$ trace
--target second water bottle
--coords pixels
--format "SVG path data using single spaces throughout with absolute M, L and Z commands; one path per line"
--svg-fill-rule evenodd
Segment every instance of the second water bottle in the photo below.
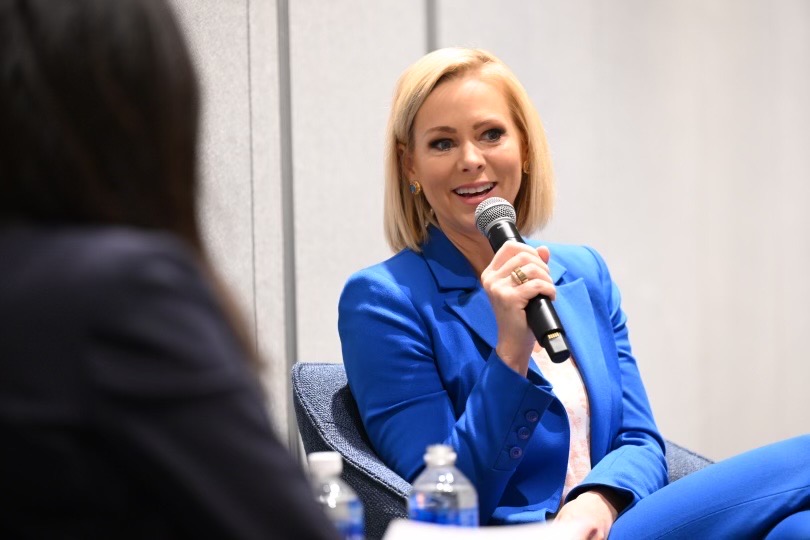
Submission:
M 431 445 L 424 456 L 426 468 L 415 480 L 408 504 L 410 519 L 442 524 L 470 527 L 478 527 L 478 500 L 476 490 L 472 484 L 455 466 L 456 454 L 449 445 Z
M 340 477 L 343 463 L 341 455 L 336 452 L 315 452 L 308 455 L 309 467 L 316 498 L 337 529 L 342 540 L 364 540 L 364 514 L 362 504 L 354 491 Z

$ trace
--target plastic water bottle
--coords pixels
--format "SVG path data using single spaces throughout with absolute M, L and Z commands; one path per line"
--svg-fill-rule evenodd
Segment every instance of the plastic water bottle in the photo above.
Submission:
M 309 470 L 312 480 L 316 498 L 344 540 L 364 540 L 364 523 L 363 506 L 353 489 L 346 484 L 340 477 L 343 466 L 342 456 L 336 452 L 315 452 L 308 455 Z
M 426 468 L 415 480 L 408 504 L 410 518 L 414 520 L 467 527 L 478 527 L 478 498 L 474 486 L 455 466 L 456 454 L 450 445 L 430 445 L 424 457 Z

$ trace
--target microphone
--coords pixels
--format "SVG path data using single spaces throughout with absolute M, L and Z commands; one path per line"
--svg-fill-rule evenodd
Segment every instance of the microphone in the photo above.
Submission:
M 553 362 L 561 363 L 571 356 L 563 327 L 549 298 L 541 294 L 530 300 L 525 309 L 528 325 Z M 486 236 L 495 252 L 508 240 L 525 243 L 516 226 L 516 212 L 512 205 L 504 199 L 497 197 L 491 197 L 480 203 L 475 210 L 475 219 L 477 228 Z

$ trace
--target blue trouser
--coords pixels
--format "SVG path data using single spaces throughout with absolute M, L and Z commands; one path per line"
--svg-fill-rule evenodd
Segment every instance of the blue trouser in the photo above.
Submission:
M 619 517 L 611 530 L 610 539 L 649 539 L 656 538 L 697 540 L 707 538 L 711 539 L 782 538 L 810 539 L 810 434 L 770 445 L 730 458 L 687 476 L 650 495 Z

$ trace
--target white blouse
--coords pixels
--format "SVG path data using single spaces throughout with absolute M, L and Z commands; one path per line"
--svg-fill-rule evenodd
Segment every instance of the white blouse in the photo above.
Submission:
M 561 363 L 552 362 L 543 348 L 536 344 L 532 356 L 546 379 L 553 385 L 553 392 L 562 403 L 567 413 L 570 427 L 570 441 L 568 465 L 562 497 L 563 502 L 570 491 L 576 486 L 581 483 L 591 470 L 590 447 L 590 413 L 588 396 L 579 370 L 573 357 Z

